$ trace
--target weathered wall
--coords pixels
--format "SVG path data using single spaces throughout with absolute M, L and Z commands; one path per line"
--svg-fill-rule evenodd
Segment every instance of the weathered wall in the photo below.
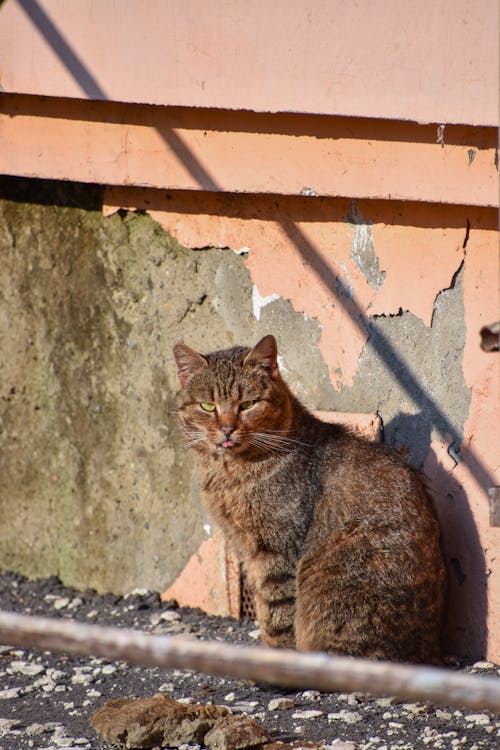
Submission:
M 310 408 L 379 413 L 385 428 L 385 441 L 407 447 L 412 461 L 426 471 L 441 520 L 450 578 L 449 647 L 467 655 L 499 657 L 500 574 L 496 562 L 500 530 L 489 526 L 486 488 L 498 482 L 497 357 L 479 351 L 478 330 L 496 316 L 498 265 L 495 212 L 485 209 L 299 197 L 232 196 L 124 189 L 105 190 L 105 212 L 58 205 L 58 194 L 43 195 L 38 181 L 13 180 L 10 193 L 21 197 L 23 185 L 35 190 L 38 202 L 2 201 L 0 225 L 0 360 L 1 425 L 0 564 L 33 575 L 59 574 L 66 583 L 122 592 L 141 585 L 163 591 L 212 531 L 198 500 L 195 471 L 176 425 L 174 395 L 177 385 L 171 355 L 171 345 L 180 337 L 201 350 L 254 341 L 272 331 L 280 341 L 282 371 Z M 147 208 L 169 233 L 143 212 Z M 117 210 L 120 206 L 139 209 L 138 213 Z
M 451 650 L 477 656 L 488 652 L 492 658 L 500 658 L 500 570 L 497 562 L 500 545 L 500 529 L 489 526 L 487 488 L 499 483 L 498 449 L 500 425 L 498 390 L 500 363 L 498 357 L 479 350 L 479 330 L 484 324 L 497 318 L 499 269 L 497 215 L 493 209 L 391 201 L 358 201 L 316 197 L 250 196 L 111 188 L 105 191 L 106 212 L 125 206 L 149 210 L 156 219 L 185 245 L 197 248 L 204 244 L 245 248 L 256 300 L 269 303 L 261 311 L 271 313 L 284 299 L 321 327 L 318 346 L 329 373 L 331 387 L 320 380 L 315 388 L 301 391 L 301 378 L 310 368 L 291 368 L 289 375 L 298 392 L 314 408 L 378 413 L 383 420 L 385 441 L 407 448 L 412 461 L 426 472 L 440 518 L 450 582 L 447 640 Z M 306 356 L 315 349 L 307 345 Z
M 181 336 L 202 349 L 255 340 L 261 333 L 272 329 L 281 337 L 293 371 L 305 373 L 304 389 L 326 388 L 327 370 L 316 348 L 310 363 L 303 361 L 308 344 L 319 341 L 319 327 L 281 300 L 257 320 L 253 313 L 251 280 L 242 257 L 229 250 L 190 251 L 182 247 L 147 216 L 120 213 L 106 219 L 100 213 L 73 208 L 4 201 L 0 203 L 0 537 L 0 565 L 34 576 L 56 574 L 71 585 L 124 592 L 140 585 L 160 590 L 178 574 L 205 534 L 192 465 L 177 426 L 174 401 L 177 384 L 171 356 L 172 345 Z

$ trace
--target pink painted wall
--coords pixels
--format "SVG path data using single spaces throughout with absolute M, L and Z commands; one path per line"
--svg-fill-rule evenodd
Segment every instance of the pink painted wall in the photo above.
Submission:
M 422 5 L 411 0 L 369 0 L 355 4 L 338 0 L 280 0 L 250 3 L 239 0 L 222 0 L 215 6 L 199 0 L 47 0 L 9 0 L 0 7 L 0 84 L 8 92 L 198 107 L 214 107 L 272 112 L 305 112 L 443 123 L 498 124 L 498 47 L 499 5 L 491 0 L 440 0 Z

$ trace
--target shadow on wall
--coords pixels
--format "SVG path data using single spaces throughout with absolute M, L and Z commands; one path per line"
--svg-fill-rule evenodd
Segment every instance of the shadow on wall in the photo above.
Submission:
M 294 220 L 282 221 L 282 229 L 315 274 L 319 285 L 335 297 L 357 327 L 367 337 L 370 346 L 418 407 L 419 415 L 397 417 L 387 428 L 392 435 L 403 429 L 406 436 L 413 434 L 422 440 L 422 418 L 424 422 L 425 439 L 430 441 L 431 429 L 437 430 L 443 438 L 448 435 L 458 451 L 462 435 L 412 370 L 382 331 L 365 314 L 354 295 L 344 296 L 338 284 L 339 274 L 332 264 L 326 261 L 318 250 L 303 233 L 297 224 L 299 217 L 292 214 Z M 470 623 L 475 644 L 475 657 L 483 655 L 486 649 L 487 634 L 486 629 L 487 602 L 485 580 L 485 562 L 468 502 L 462 489 L 448 473 L 439 478 L 441 485 L 447 487 L 447 499 L 440 499 L 440 518 L 445 532 L 447 557 L 455 583 L 450 588 L 455 591 L 454 604 L 455 611 L 476 613 L 474 621 Z M 19 0 L 20 5 L 87 96 L 103 100 L 107 99 L 107 94 L 36 0 Z M 217 182 L 177 134 L 170 129 L 158 131 L 203 190 L 221 191 Z M 467 464 L 479 484 L 484 488 L 496 484 L 477 455 L 467 454 Z M 466 595 L 460 595 L 469 575 L 481 584 L 467 588 Z M 468 228 L 464 225 L 464 247 L 468 237 Z

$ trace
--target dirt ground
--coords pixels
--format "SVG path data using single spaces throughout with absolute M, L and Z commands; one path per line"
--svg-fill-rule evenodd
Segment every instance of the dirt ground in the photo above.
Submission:
M 0 750 L 22 750 L 26 748 L 74 750 L 103 750 L 111 747 L 95 735 L 88 718 L 110 698 L 153 696 L 160 691 L 176 699 L 226 705 L 235 713 L 245 712 L 262 724 L 276 741 L 314 740 L 332 744 L 336 739 L 352 743 L 349 750 L 418 750 L 426 748 L 477 750 L 484 748 L 500 748 L 500 717 L 486 711 L 460 710 L 386 698 L 374 698 L 357 694 L 322 693 L 312 690 L 294 692 L 260 686 L 248 682 L 190 672 L 131 666 L 123 662 L 112 662 L 97 658 L 83 658 L 0 646 Z M 126 597 L 110 595 L 101 596 L 92 591 L 79 592 L 65 587 L 55 578 L 32 581 L 14 573 L 4 572 L 0 574 L 0 608 L 4 610 L 134 628 L 165 634 L 188 634 L 195 638 L 223 640 L 233 643 L 259 643 L 256 622 L 208 616 L 198 610 L 177 607 L 174 603 L 161 603 L 156 593 L 138 592 Z M 487 662 L 450 667 L 500 678 L 500 667 Z M 275 699 L 289 697 L 286 708 L 276 707 Z

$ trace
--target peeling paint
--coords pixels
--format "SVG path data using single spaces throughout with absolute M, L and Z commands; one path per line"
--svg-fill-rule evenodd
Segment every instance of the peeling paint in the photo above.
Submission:
M 363 217 L 355 201 L 352 201 L 350 207 L 347 220 L 353 231 L 353 236 L 351 246 L 350 256 L 358 268 L 363 274 L 372 288 L 377 291 L 383 283 L 385 278 L 385 272 L 379 270 L 379 260 L 375 253 L 373 234 L 373 223 Z
M 264 296 L 261 295 L 256 285 L 253 285 L 252 294 L 252 299 L 253 311 L 255 318 L 259 321 L 261 316 L 261 312 L 262 308 L 274 301 L 281 299 L 278 294 L 274 293 L 270 295 Z
M 376 411 L 384 421 L 384 442 L 408 449 L 411 462 L 418 467 L 422 466 L 432 440 L 449 434 L 451 438 L 450 453 L 454 460 L 459 460 L 459 447 L 463 437 L 463 426 L 468 414 L 471 393 L 465 382 L 461 366 L 465 341 L 465 331 L 462 282 L 463 267 L 459 267 L 450 287 L 441 291 L 436 299 L 435 309 L 430 329 L 411 312 L 400 311 L 397 315 L 375 315 L 371 317 L 367 342 L 359 359 L 358 368 L 352 387 L 344 388 L 337 394 L 329 396 L 328 403 L 322 404 L 321 408 L 362 412 Z

